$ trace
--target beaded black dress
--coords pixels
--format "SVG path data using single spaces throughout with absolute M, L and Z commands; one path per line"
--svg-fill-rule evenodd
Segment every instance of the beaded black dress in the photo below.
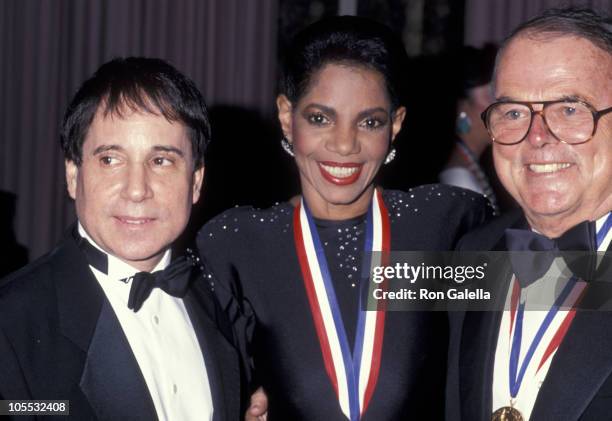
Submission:
M 253 368 L 252 377 L 253 386 L 262 385 L 268 394 L 269 403 L 268 420 L 346 420 L 326 371 L 296 252 L 293 229 L 293 205 L 281 203 L 262 211 L 249 207 L 239 207 L 228 210 L 207 223 L 197 236 L 198 247 L 215 283 L 214 288 L 226 310 L 231 316 L 247 364 Z M 387 312 L 385 325 L 379 378 L 369 405 L 361 420 L 443 419 L 448 335 L 447 315 L 441 312 Z M 426 185 L 405 192 L 385 190 L 382 196 L 389 214 L 392 251 L 451 250 L 462 235 L 483 222 L 492 213 L 485 198 L 463 189 L 441 185 Z M 354 342 L 359 302 L 360 269 L 364 246 L 365 216 L 342 221 L 314 220 L 325 254 L 348 340 Z

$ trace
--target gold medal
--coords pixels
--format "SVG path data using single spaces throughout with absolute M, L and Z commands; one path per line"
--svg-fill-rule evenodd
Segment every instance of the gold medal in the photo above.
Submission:
M 492 415 L 491 421 L 524 421 L 522 414 L 516 409 L 511 406 L 507 406 L 497 409 Z

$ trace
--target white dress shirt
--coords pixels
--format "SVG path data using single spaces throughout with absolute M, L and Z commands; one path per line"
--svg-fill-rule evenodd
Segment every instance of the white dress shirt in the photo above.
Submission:
M 520 352 L 517 371 L 521 369 L 527 351 L 555 298 L 560 294 L 563 287 L 569 281 L 570 273 L 562 258 L 557 258 L 544 276 L 525 288 L 521 290 L 519 301 L 525 304 Z M 538 369 L 547 348 L 568 313 L 568 309 L 562 307 L 555 315 L 537 347 L 527 368 L 517 395 L 512 401 L 513 407 L 520 411 L 526 421 L 530 417 L 540 389 L 545 379 L 556 350 L 547 358 L 542 366 Z M 495 356 L 493 386 L 493 406 L 492 411 L 511 404 L 511 396 L 509 386 L 509 365 L 512 342 L 516 320 L 511 331 L 511 301 L 513 285 L 516 281 L 513 277 L 506 299 L 506 309 L 510 309 L 503 312 L 499 331 Z M 573 302 L 585 286 L 585 282 L 579 282 L 566 302 Z M 606 236 L 597 251 L 606 251 L 612 239 L 612 229 Z M 602 228 L 608 214 L 596 221 L 597 232 Z
M 126 283 L 120 280 L 132 276 L 139 271 L 114 256 L 105 253 L 108 257 L 108 274 L 98 271 L 94 267 L 90 267 L 115 312 L 144 378 L 159 420 L 212 420 L 213 412 L 213 402 L 203 354 L 190 319 L 182 299 L 169 295 L 159 288 L 155 288 L 137 313 L 127 307 L 131 283 Z M 170 263 L 170 250 L 168 250 L 153 271 L 162 270 Z M 94 246 L 102 251 L 88 235 L 79 222 L 79 233 Z

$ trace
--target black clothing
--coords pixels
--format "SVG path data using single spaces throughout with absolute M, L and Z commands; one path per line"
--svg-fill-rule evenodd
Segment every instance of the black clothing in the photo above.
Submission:
M 539 392 L 530 417 L 531 421 L 550 420 L 565 421 L 586 420 L 609 420 L 612 413 L 612 352 L 612 313 L 608 310 L 583 310 L 579 308 L 564 338 L 554 356 L 548 372 Z M 502 312 L 473 312 L 450 314 L 451 334 L 447 404 L 448 418 L 481 421 L 491 420 L 494 363 Z M 465 236 L 458 246 L 459 250 L 472 251 L 491 250 L 506 251 L 505 232 L 507 228 L 523 229 L 528 227 L 525 217 L 519 209 L 495 219 Z M 596 302 L 609 309 L 611 304 L 609 294 L 604 294 L 588 285 L 581 303 Z M 499 281 L 496 296 L 506 297 L 512 276 L 512 270 L 509 266 Z M 599 268 L 604 274 L 603 279 L 609 279 L 610 268 Z M 612 250 L 609 246 L 607 254 Z
M 264 210 L 242 207 L 228 210 L 208 223 L 198 235 L 198 248 L 220 284 L 215 290 L 234 323 L 247 360 L 252 357 L 255 368 L 255 383 L 263 385 L 269 397 L 269 420 L 345 420 L 332 385 L 325 371 L 323 359 L 303 281 L 294 241 L 293 219 L 294 209 L 288 202 Z M 370 404 L 362 420 L 439 419 L 443 417 L 445 370 L 447 347 L 447 318 L 445 313 L 387 312 L 380 375 Z M 484 198 L 466 190 L 440 185 L 431 185 L 412 189 L 407 192 L 383 191 L 383 199 L 390 215 L 391 251 L 432 250 L 452 250 L 460 236 L 482 222 L 490 211 Z M 365 215 L 350 220 L 340 221 L 315 220 L 328 263 L 340 309 L 351 347 L 354 340 L 357 316 L 361 261 L 363 255 Z
M 117 317 L 71 233 L 67 234 L 54 250 L 0 282 L 0 399 L 50 399 L 70 401 L 70 416 L 78 420 L 93 419 L 111 420 L 124 419 L 156 420 L 157 415 L 144 379 Z M 198 266 L 194 266 L 189 290 L 183 300 L 203 353 L 214 405 L 214 420 L 236 420 L 241 418 L 240 397 L 240 365 L 237 353 L 231 342 L 233 338 L 229 323 Z M 26 416 L 19 419 L 34 419 Z

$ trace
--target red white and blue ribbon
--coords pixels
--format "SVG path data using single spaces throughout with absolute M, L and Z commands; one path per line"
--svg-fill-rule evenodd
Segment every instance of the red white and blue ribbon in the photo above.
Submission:
M 360 303 L 354 348 L 351 352 L 324 251 L 312 215 L 303 199 L 294 212 L 294 238 L 305 287 L 326 370 L 337 396 L 342 411 L 349 420 L 358 421 L 366 410 L 374 392 L 379 375 L 384 332 L 385 316 L 384 308 L 380 307 L 374 311 L 363 311 L 361 301 L 365 295 L 360 292 Z M 364 258 L 371 256 L 370 267 L 381 264 L 381 260 L 390 249 L 390 230 L 388 213 L 383 201 L 380 192 L 375 190 L 366 221 L 366 233 Z M 368 282 L 361 282 L 361 288 L 368 288 Z M 377 250 L 384 253 L 370 253 Z
M 561 305 L 571 308 L 567 313 L 563 321 L 547 347 L 537 369 L 539 371 L 546 361 L 559 347 L 575 316 L 576 310 L 573 306 L 580 300 L 586 287 L 586 283 L 579 280 L 576 276 L 572 276 L 545 317 L 528 348 L 522 363 L 519 368 L 519 357 L 522 339 L 522 328 L 525 302 L 519 304 L 520 286 L 515 278 L 514 282 L 511 303 L 512 312 L 511 317 L 510 332 L 514 328 L 514 333 L 512 338 L 509 368 L 509 385 L 511 397 L 515 398 L 519 391 L 523 378 L 536 350 L 549 326 L 558 312 Z M 604 240 L 612 227 L 612 213 L 609 213 L 603 225 L 596 235 L 596 243 L 599 250 Z M 516 320 L 516 326 L 513 325 Z

